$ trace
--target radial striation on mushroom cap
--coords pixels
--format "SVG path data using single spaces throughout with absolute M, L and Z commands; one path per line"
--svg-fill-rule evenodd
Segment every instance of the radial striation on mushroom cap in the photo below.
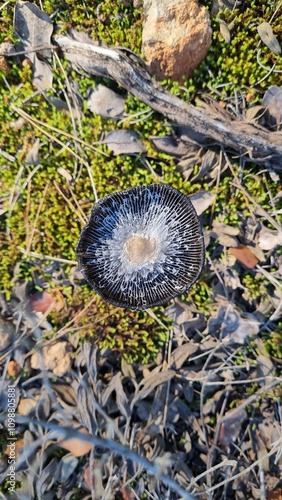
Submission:
M 135 187 L 107 196 L 94 205 L 88 223 L 82 231 L 76 250 L 79 268 L 92 288 L 108 302 L 121 307 L 139 310 L 166 303 L 171 299 L 187 291 L 197 279 L 202 269 L 204 261 L 204 242 L 200 221 L 189 198 L 170 186 L 158 184 Z

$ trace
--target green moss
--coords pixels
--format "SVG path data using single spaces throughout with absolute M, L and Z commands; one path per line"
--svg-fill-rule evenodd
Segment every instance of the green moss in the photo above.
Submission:
M 280 322 L 277 326 L 275 331 L 271 333 L 265 333 L 263 334 L 264 346 L 269 355 L 273 357 L 278 359 L 282 359 L 282 323 Z
M 242 90 L 254 86 L 256 91 L 265 90 L 271 85 L 281 85 L 281 73 L 271 72 L 268 76 L 268 69 L 263 69 L 262 64 L 271 70 L 273 63 L 277 65 L 276 69 L 281 70 L 282 66 L 282 55 L 276 55 L 261 42 L 257 29 L 257 25 L 270 20 L 277 6 L 275 2 L 265 2 L 265 0 L 246 0 L 236 9 L 232 11 L 226 9 L 224 12 L 219 12 L 216 18 L 212 18 L 212 44 L 208 54 L 205 59 L 194 72 L 193 77 L 186 80 L 185 85 L 190 95 L 201 89 L 220 90 L 220 99 L 234 94 L 234 90 Z M 220 32 L 220 19 L 228 25 L 232 23 L 230 44 L 225 42 Z M 279 10 L 271 23 L 274 34 L 280 36 L 282 25 L 282 14 Z M 218 99 L 218 94 L 214 91 L 214 96 Z M 262 65 L 258 64 L 258 57 Z
M 57 328 L 63 327 L 67 316 L 69 322 L 74 319 L 74 327 L 79 330 L 81 339 L 89 339 L 101 348 L 109 348 L 117 353 L 118 357 L 123 356 L 127 361 L 131 362 L 136 361 L 146 363 L 155 356 L 160 348 L 168 338 L 168 331 L 170 324 L 169 320 L 163 315 L 163 307 L 154 308 L 154 311 L 161 324 L 145 311 L 137 311 L 125 310 L 111 305 L 107 303 L 85 285 L 77 290 L 68 289 L 68 295 L 66 298 L 67 308 L 60 312 L 52 314 L 52 319 Z M 92 298 L 91 306 L 86 309 L 84 314 L 76 319 L 77 314 L 89 304 Z M 61 292 L 65 294 L 65 288 L 62 288 Z

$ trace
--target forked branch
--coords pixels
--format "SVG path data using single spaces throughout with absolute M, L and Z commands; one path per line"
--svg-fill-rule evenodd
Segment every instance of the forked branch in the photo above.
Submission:
M 78 68 L 83 70 L 90 74 L 110 77 L 132 94 L 148 105 L 154 110 L 162 114 L 174 123 L 187 126 L 199 135 L 204 143 L 210 140 L 228 148 L 232 148 L 241 155 L 245 155 L 252 159 L 270 164 L 275 168 L 282 169 L 282 132 L 270 132 L 258 125 L 234 118 L 226 112 L 216 111 L 207 107 L 198 107 L 188 104 L 167 91 L 151 77 L 142 65 L 138 65 L 135 59 L 128 55 L 126 51 L 116 48 L 110 48 L 83 41 L 78 41 L 80 34 L 74 31 L 75 39 L 68 36 L 55 36 L 55 42 L 65 57 Z

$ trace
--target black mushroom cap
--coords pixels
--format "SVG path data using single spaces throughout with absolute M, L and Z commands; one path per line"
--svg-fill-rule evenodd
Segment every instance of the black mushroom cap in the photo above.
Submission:
M 102 298 L 115 305 L 126 308 L 139 310 L 162 304 L 187 291 L 197 279 L 202 269 L 204 261 L 204 242 L 200 221 L 189 198 L 170 186 L 158 184 L 135 187 L 107 196 L 94 205 L 89 221 L 83 230 L 76 249 L 79 268 L 90 285 Z

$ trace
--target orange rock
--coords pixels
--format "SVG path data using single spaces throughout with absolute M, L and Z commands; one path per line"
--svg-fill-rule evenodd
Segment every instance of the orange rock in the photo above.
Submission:
M 194 70 L 206 55 L 211 44 L 212 38 L 212 33 L 209 15 L 208 11 L 203 5 L 199 5 L 197 0 L 154 0 L 144 0 L 143 7 L 144 20 L 142 38 L 142 51 L 146 61 L 152 73 L 159 79 L 168 78 L 181 81 L 183 76 L 190 76 Z
M 19 457 L 20 452 L 24 445 L 24 439 L 20 438 L 22 439 L 18 439 L 15 441 L 11 441 L 9 447 L 8 445 L 4 453 L 6 456 L 11 457 L 11 451 L 13 451 L 13 455 L 16 454 L 13 457 L 16 461 Z M 13 442 L 14 446 L 10 449 Z
M 41 398 L 40 397 L 39 395 L 34 398 L 36 399 L 28 398 L 22 398 L 19 403 L 17 408 L 17 412 L 21 415 L 22 415 L 26 416 L 30 414 L 32 410 L 36 407 L 37 403 L 37 399 Z
M 15 377 L 20 373 L 22 369 L 18 363 L 13 360 L 12 360 L 8 363 L 7 370 L 8 374 L 12 377 Z

